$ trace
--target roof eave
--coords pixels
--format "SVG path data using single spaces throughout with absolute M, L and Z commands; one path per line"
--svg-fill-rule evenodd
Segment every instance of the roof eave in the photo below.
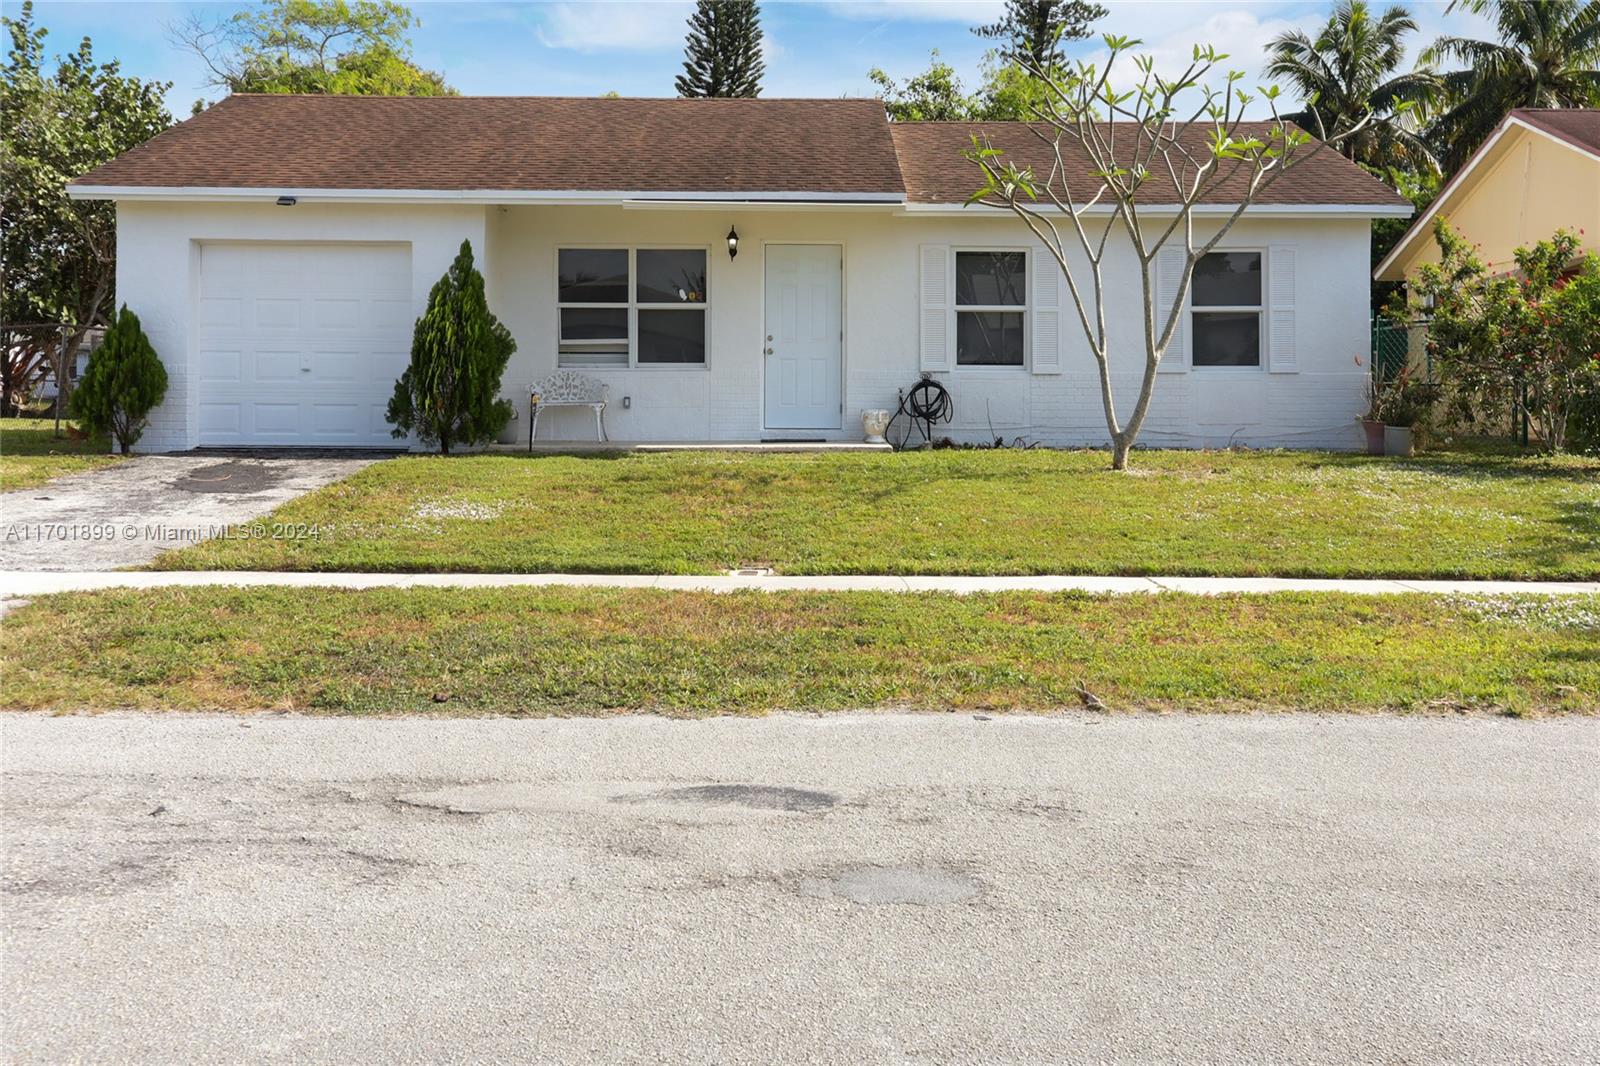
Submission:
M 1328 203 L 1324 204 L 1252 204 L 1245 209 L 1244 217 L 1268 217 L 1281 219 L 1360 218 L 1407 218 L 1416 210 L 1409 204 L 1356 204 Z M 977 212 L 1006 212 L 1006 208 L 982 204 L 938 203 L 908 203 L 902 209 L 907 215 L 954 215 Z M 1205 218 L 1226 217 L 1239 209 L 1237 204 L 1196 204 L 1192 209 L 1193 216 Z M 1180 212 L 1181 204 L 1140 204 L 1139 213 L 1155 216 L 1170 216 Z M 1080 214 L 1103 216 L 1111 214 L 1116 207 L 1104 203 L 1080 210 Z M 1042 214 L 1065 214 L 1051 204 L 1030 205 L 1030 209 Z
M 77 200 L 108 200 L 121 202 L 272 203 L 285 196 L 306 203 L 341 204 L 367 203 L 422 204 L 649 206 L 692 208 L 731 207 L 897 207 L 905 203 L 904 193 L 896 191 L 843 192 L 810 190 L 721 191 L 558 190 L 482 189 L 458 190 L 424 189 L 344 189 L 275 187 L 132 186 L 73 183 L 67 186 L 68 197 Z

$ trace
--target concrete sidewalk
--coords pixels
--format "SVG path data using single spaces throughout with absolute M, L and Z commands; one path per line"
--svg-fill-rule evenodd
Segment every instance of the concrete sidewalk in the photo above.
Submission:
M 1548 595 L 1600 594 L 1600 582 L 1563 582 L 1387 579 L 1355 580 L 1240 577 L 1130 577 L 1057 575 L 988 577 L 968 576 L 822 575 L 815 576 L 735 575 L 484 574 L 446 573 L 438 574 L 228 571 L 114 572 L 7 572 L 0 572 L 0 597 L 26 597 L 60 592 L 118 588 L 257 586 L 360 588 L 448 587 L 453 588 L 535 587 L 651 588 L 722 593 L 740 590 L 785 591 L 859 591 L 972 593 L 1014 591 L 1058 592 L 1073 591 L 1106 594 L 1178 592 L 1201 594 L 1300 592 L 1480 594 L 1525 594 Z

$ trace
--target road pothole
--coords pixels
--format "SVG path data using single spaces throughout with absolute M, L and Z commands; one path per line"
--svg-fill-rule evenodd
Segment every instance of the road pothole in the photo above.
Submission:
M 615 801 L 627 803 L 656 802 L 675 802 L 714 805 L 731 805 L 754 809 L 805 812 L 825 810 L 839 803 L 839 796 L 828 792 L 790 787 L 747 784 L 715 784 L 668 789 L 646 795 L 618 796 Z
M 845 870 L 832 878 L 806 878 L 801 885 L 802 894 L 813 896 L 839 896 L 863 905 L 905 904 L 927 906 L 956 903 L 975 897 L 981 890 L 980 882 L 968 875 L 936 868 L 914 867 L 858 867 Z

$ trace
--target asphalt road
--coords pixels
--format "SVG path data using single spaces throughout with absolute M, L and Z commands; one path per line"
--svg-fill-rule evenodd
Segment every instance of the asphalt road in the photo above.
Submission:
M 1379 717 L 978 717 L 963 715 L 515 721 L 463 721 L 117 716 L 0 718 L 3 777 L 3 1051 L 7 1061 L 619 1062 L 1452 1061 L 1600 1061 L 1600 861 L 1600 722 Z

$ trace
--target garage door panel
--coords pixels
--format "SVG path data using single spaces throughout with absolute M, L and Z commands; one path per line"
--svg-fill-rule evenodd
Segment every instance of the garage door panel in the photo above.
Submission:
M 282 297 L 258 298 L 254 305 L 254 325 L 261 330 L 298 330 L 301 326 L 301 302 L 298 298 Z
M 242 412 L 241 405 L 237 403 L 202 402 L 199 406 L 199 428 L 203 440 L 209 435 L 219 438 L 228 437 L 237 440 L 241 435 L 241 422 Z M 219 439 L 213 442 L 219 443 L 224 442 Z
M 273 385 L 297 382 L 301 372 L 301 353 L 295 349 L 290 351 L 262 351 L 254 353 L 252 363 L 253 371 L 249 378 L 254 384 Z
M 200 442 L 204 444 L 327 445 L 380 446 L 393 444 L 384 414 L 393 383 L 408 363 L 412 322 L 410 248 L 404 245 L 322 244 L 203 244 L 198 301 Z
M 199 354 L 199 381 L 203 384 L 237 384 L 241 382 L 242 353 L 238 351 L 201 350 Z
M 317 351 L 312 354 L 312 372 L 318 383 L 331 384 L 343 384 L 374 380 L 375 376 L 360 353 L 355 351 Z
M 197 320 L 201 328 L 238 328 L 242 323 L 242 300 L 235 298 L 202 296 L 199 302 Z
M 363 329 L 362 300 L 358 298 L 345 299 L 319 299 L 314 302 L 312 324 L 319 329 L 353 331 Z

